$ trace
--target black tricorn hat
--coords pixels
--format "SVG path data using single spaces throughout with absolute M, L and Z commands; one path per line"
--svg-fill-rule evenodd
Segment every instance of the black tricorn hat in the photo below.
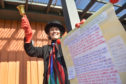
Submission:
M 53 21 L 52 21 L 46 24 L 45 29 L 46 34 L 48 34 L 51 27 L 55 27 L 59 28 L 59 29 L 61 33 L 62 36 L 65 32 L 65 29 L 63 25 L 62 26 L 61 22 L 55 20 Z

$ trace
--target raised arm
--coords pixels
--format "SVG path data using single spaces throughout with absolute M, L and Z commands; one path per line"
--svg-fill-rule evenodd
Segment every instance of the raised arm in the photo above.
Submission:
M 24 47 L 25 51 L 29 56 L 34 57 L 39 57 L 43 58 L 43 47 L 34 47 L 32 44 L 32 29 L 30 25 L 29 21 L 26 15 L 24 15 L 21 20 L 21 28 L 25 29 L 24 30 L 25 36 L 24 43 Z

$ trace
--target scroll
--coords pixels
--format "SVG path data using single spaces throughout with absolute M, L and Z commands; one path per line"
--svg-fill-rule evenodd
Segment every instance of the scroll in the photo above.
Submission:
M 68 74 L 69 79 L 71 84 L 126 84 L 126 33 L 122 25 L 119 21 L 115 13 L 113 5 L 110 3 L 103 7 L 90 17 L 88 18 L 84 24 L 83 23 L 79 29 L 75 29 L 68 33 L 69 34 L 61 39 L 61 44 L 65 61 L 66 63 Z

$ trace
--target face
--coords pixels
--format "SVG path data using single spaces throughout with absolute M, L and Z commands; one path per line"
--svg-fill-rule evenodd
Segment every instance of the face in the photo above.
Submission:
M 56 40 L 56 39 L 60 38 L 60 34 L 61 34 L 59 29 L 56 27 L 52 27 L 51 29 L 50 27 L 49 36 L 50 36 L 52 40 Z

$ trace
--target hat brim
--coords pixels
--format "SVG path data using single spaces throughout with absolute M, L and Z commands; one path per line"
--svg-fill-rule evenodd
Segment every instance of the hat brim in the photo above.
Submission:
M 54 23 L 49 23 L 51 24 L 47 24 L 45 27 L 45 30 L 46 34 L 50 34 L 49 33 L 50 28 L 55 27 L 59 28 L 59 29 L 61 33 L 62 36 L 65 32 L 65 29 L 63 25 L 58 24 Z

